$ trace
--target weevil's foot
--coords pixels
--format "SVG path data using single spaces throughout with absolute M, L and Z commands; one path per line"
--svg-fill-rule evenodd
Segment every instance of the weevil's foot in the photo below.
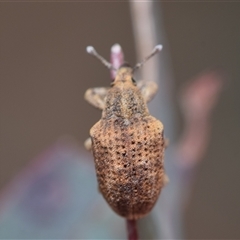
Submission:
M 166 175 L 168 174 L 164 174 L 163 179 L 163 187 L 167 185 L 169 182 L 170 181 L 168 176 Z
M 105 106 L 105 98 L 109 88 L 102 87 L 99 87 L 95 88 L 91 88 L 86 91 L 84 96 L 85 100 L 89 102 L 92 105 L 97 108 L 101 110 L 103 110 Z
M 147 81 L 142 80 L 138 81 L 138 84 L 137 84 L 141 92 L 143 97 L 147 103 L 151 101 L 154 97 L 156 94 L 158 89 L 158 85 L 155 82 L 151 81 Z
M 91 151 L 92 147 L 92 141 L 90 137 L 84 142 L 84 144 L 85 148 L 89 151 Z
M 164 146 L 166 149 L 169 145 L 170 141 L 168 138 L 164 138 Z

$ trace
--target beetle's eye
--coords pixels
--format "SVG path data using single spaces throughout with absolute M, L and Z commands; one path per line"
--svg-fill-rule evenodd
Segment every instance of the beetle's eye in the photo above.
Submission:
M 136 82 L 134 78 L 132 78 L 132 81 L 135 85 L 136 83 Z

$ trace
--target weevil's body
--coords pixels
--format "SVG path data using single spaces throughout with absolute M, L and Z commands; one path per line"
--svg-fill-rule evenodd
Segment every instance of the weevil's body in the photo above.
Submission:
M 92 142 L 92 148 L 100 191 L 113 210 L 120 215 L 129 219 L 138 219 L 149 213 L 156 201 L 164 184 L 164 171 L 163 162 L 165 145 L 163 133 L 163 126 L 161 122 L 150 115 L 145 102 L 151 100 L 147 92 L 144 99 L 143 93 L 144 89 L 141 90 L 132 80 L 132 68 L 123 67 L 119 69 L 115 80 L 111 88 L 107 90 L 104 99 L 104 105 L 101 120 L 96 123 L 90 130 L 90 134 Z M 91 102 L 88 91 L 86 98 Z

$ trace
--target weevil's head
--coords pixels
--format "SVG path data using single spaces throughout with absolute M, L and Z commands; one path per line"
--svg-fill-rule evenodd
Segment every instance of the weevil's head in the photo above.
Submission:
M 113 82 L 114 85 L 121 84 L 123 83 L 127 85 L 128 84 L 132 85 L 136 85 L 136 83 L 134 79 L 133 78 L 133 68 L 127 63 L 123 63 L 125 64 L 121 65 L 117 71 L 115 79 Z

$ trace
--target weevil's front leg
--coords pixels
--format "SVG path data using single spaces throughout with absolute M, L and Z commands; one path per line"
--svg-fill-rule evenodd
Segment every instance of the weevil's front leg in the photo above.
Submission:
M 85 100 L 89 102 L 92 105 L 97 108 L 101 110 L 103 110 L 105 106 L 105 99 L 107 92 L 109 88 L 102 87 L 98 87 L 96 88 L 91 88 L 86 91 L 84 96 Z
M 163 180 L 163 187 L 167 185 L 169 182 L 169 178 L 166 173 L 164 173 Z
M 91 151 L 92 147 L 92 141 L 90 137 L 89 138 L 85 140 L 84 144 L 85 148 L 89 151 Z
M 151 101 L 156 94 L 158 89 L 158 85 L 155 82 L 151 81 L 146 81 L 143 80 L 139 81 L 137 85 L 139 88 L 142 94 L 142 95 L 147 103 Z
M 168 138 L 164 138 L 164 147 L 167 148 L 168 148 L 169 144 L 169 142 L 170 142 Z

